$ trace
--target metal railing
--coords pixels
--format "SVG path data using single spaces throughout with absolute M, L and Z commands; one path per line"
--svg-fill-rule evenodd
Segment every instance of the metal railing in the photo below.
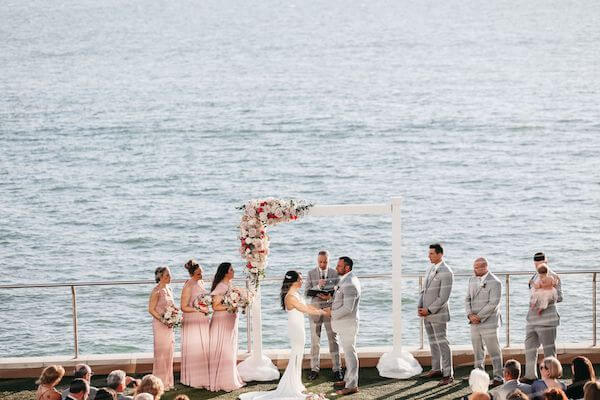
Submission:
M 16 284 L 0 285 L 0 289 L 56 288 L 61 287 L 70 288 L 71 294 L 74 343 L 74 357 L 79 358 L 78 322 L 77 317 L 77 302 L 76 287 L 104 286 L 139 285 L 156 284 L 151 280 L 139 280 L 137 281 L 104 281 L 53 283 Z M 506 347 L 510 347 L 510 285 L 512 276 L 531 276 L 533 271 L 518 271 L 514 272 L 494 271 L 493 273 L 498 277 L 504 277 L 504 288 L 506 313 L 503 317 L 506 335 Z M 581 270 L 577 271 L 554 271 L 561 276 L 570 275 L 591 275 L 592 281 L 592 345 L 597 346 L 597 275 L 600 270 Z M 402 274 L 402 278 L 418 280 L 419 293 L 423 290 L 424 274 L 409 274 Z M 359 275 L 359 279 L 391 279 L 391 273 L 384 274 L 371 274 Z M 247 341 L 247 350 L 250 351 L 251 347 L 250 325 L 249 320 L 251 313 L 247 313 L 246 323 Z M 424 321 L 420 317 L 420 348 L 424 349 Z M 471 277 L 473 273 L 454 273 L 454 277 Z M 281 282 L 280 278 L 265 278 L 264 283 Z M 171 284 L 186 283 L 185 279 L 172 280 Z M 244 284 L 244 279 L 234 279 L 234 282 Z M 211 280 L 204 283 L 210 284 Z

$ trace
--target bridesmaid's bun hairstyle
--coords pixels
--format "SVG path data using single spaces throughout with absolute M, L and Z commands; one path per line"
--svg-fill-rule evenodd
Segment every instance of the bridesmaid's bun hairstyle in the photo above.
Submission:
M 291 270 L 285 274 L 281 289 L 281 305 L 283 310 L 285 310 L 285 298 L 289 290 L 293 283 L 297 282 L 299 279 L 299 274 L 297 271 Z
M 194 275 L 195 272 L 200 266 L 195 259 L 190 259 L 184 266 L 188 272 L 190 276 Z
M 165 266 L 160 266 L 155 269 L 155 282 L 158 283 L 159 283 L 164 273 L 167 269 L 169 267 Z

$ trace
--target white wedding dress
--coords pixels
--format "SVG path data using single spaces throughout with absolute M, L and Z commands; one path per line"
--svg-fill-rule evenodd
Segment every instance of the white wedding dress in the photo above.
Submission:
M 277 389 L 266 392 L 252 392 L 241 394 L 239 400 L 304 400 L 308 395 L 303 393 L 306 389 L 302 383 L 301 376 L 305 342 L 305 333 L 304 314 L 296 309 L 287 310 L 288 322 L 288 335 L 291 346 L 291 350 L 288 364 L 284 373 L 278 384 Z M 297 292 L 293 294 L 298 300 L 304 304 L 302 297 Z

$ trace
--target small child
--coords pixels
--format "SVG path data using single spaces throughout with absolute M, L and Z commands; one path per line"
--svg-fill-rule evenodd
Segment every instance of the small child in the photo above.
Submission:
M 537 270 L 538 274 L 536 278 L 532 283 L 530 304 L 531 308 L 537 308 L 539 314 L 541 314 L 543 310 L 547 308 L 550 302 L 556 302 L 558 298 L 558 294 L 556 288 L 557 282 L 557 278 L 549 274 L 548 267 L 546 263 L 540 264 Z

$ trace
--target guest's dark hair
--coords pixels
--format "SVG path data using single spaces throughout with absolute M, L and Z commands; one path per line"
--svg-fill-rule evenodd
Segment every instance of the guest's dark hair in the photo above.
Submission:
M 281 289 L 280 298 L 281 296 L 281 305 L 283 310 L 286 310 L 285 303 L 285 298 L 289 291 L 289 290 L 293 283 L 297 282 L 299 279 L 299 273 L 293 270 L 290 270 L 285 274 Z
M 106 387 L 97 390 L 95 397 L 95 399 L 100 400 L 117 400 L 117 393 L 113 389 Z
M 222 262 L 218 267 L 212 282 L 211 288 L 211 292 L 215 290 L 216 286 L 222 281 L 232 267 L 232 264 L 228 262 Z
M 341 260 L 342 260 L 347 267 L 349 267 L 350 270 L 352 270 L 353 266 L 353 261 L 350 257 L 344 256 L 343 256 L 338 259 Z
M 568 400 L 568 398 L 562 389 L 556 388 L 550 388 L 545 391 L 543 395 L 543 399 L 546 400 Z
M 437 255 L 438 254 L 443 254 L 444 252 L 443 247 L 438 243 L 434 243 L 429 246 L 429 249 L 434 249 Z
M 185 265 L 184 263 L 184 268 L 186 268 L 190 276 L 193 276 L 195 272 L 200 266 L 195 259 L 190 259 Z
M 155 282 L 158 283 L 159 283 L 165 271 L 167 270 L 168 266 L 160 266 L 155 269 Z
M 592 364 L 588 358 L 582 356 L 578 356 L 573 359 L 572 363 L 573 371 L 573 382 L 577 382 L 594 381 L 596 380 L 595 372 Z
M 516 390 L 510 393 L 506 398 L 508 400 L 529 400 L 529 398 L 527 394 L 526 394 L 522 391 L 518 389 L 516 389 Z
M 520 378 L 521 370 L 521 365 L 518 361 L 513 359 L 510 359 L 505 362 L 504 366 L 504 370 L 509 374 L 512 379 L 518 379 Z
M 534 254 L 533 259 L 535 261 L 542 261 L 546 260 L 545 254 L 542 252 L 538 252 Z
M 79 378 L 75 378 L 71 383 L 69 388 L 69 392 L 74 394 L 83 392 L 87 392 L 89 389 L 89 385 L 87 381 L 83 379 Z

